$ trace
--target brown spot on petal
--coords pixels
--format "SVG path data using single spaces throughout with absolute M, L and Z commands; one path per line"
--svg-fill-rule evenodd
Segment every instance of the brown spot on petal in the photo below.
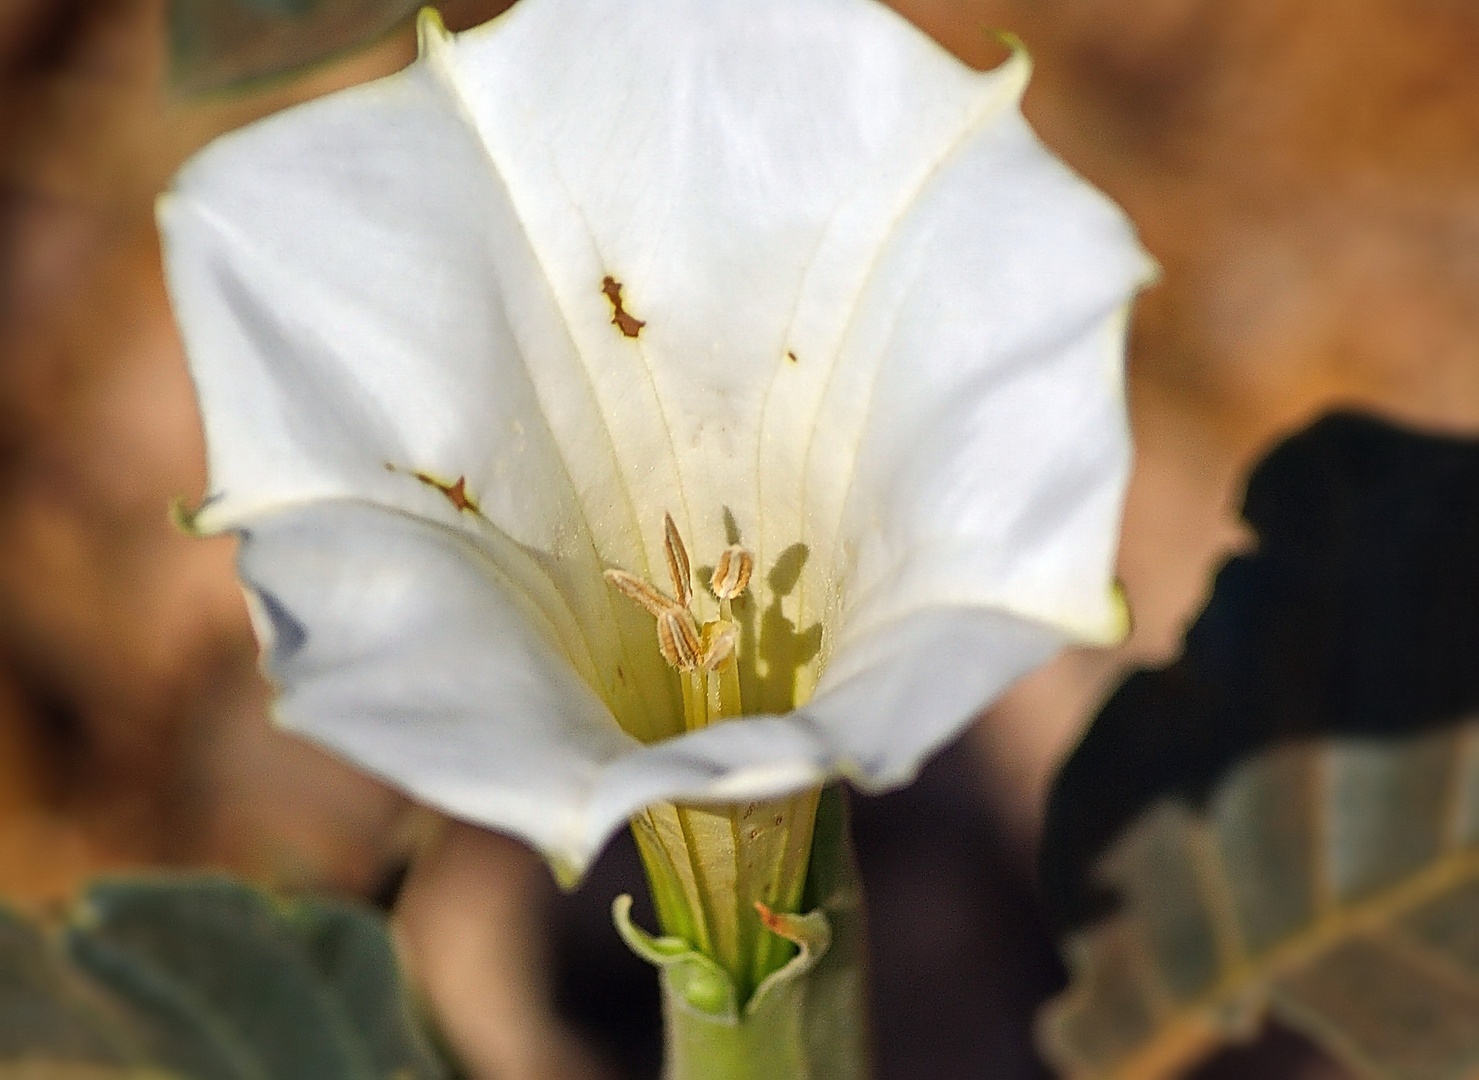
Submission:
M 794 351 L 788 351 L 786 355 L 789 361 L 794 364 L 799 363 L 798 357 Z
M 622 296 L 623 285 L 608 274 L 602 279 L 601 290 L 613 307 L 612 322 L 624 336 L 635 339 L 646 324 L 626 311 Z
M 455 482 L 449 485 L 444 483 L 425 473 L 417 472 L 413 475 L 422 482 L 439 490 L 458 511 L 470 511 L 476 514 L 482 513 L 477 503 L 467 494 L 465 476 L 459 476 Z

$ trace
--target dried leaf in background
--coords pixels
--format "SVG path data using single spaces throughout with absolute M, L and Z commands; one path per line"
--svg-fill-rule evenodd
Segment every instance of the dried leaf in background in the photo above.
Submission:
M 1074 986 L 1047 1009 L 1040 1025 L 1045 1055 L 1069 1077 L 1139 1080 L 1172 1075 L 1220 1042 L 1248 1038 L 1269 1010 L 1287 1026 L 1305 1032 L 1371 1080 L 1430 1080 L 1471 1075 L 1479 1066 L 1479 723 L 1473 722 L 1406 741 L 1341 740 L 1287 745 L 1242 765 L 1215 790 L 1202 814 L 1175 802 L 1161 803 L 1124 834 L 1101 864 L 1101 881 L 1124 899 L 1117 915 L 1065 944 Z
M 1224 1040 L 1253 1036 L 1267 1006 L 1284 1025 L 1310 1035 L 1349 1066 L 1381 1080 L 1413 1080 L 1466 1075 L 1479 1066 L 1479 789 L 1479 724 L 1466 720 L 1479 712 L 1479 559 L 1479 441 L 1416 434 L 1362 416 L 1330 416 L 1282 445 L 1253 474 L 1244 509 L 1259 546 L 1225 566 L 1180 660 L 1131 677 L 1112 699 L 1060 775 L 1050 811 L 1043 859 L 1048 890 L 1064 927 L 1074 984 L 1042 1024 L 1051 1057 L 1074 1076 L 1130 1078 L 1173 1075 Z
M 1137 458 L 1119 566 L 1136 616 L 1135 637 L 1114 653 L 1072 654 L 1020 687 L 977 731 L 993 799 L 1032 838 L 1052 773 L 1108 692 L 1130 667 L 1167 662 L 1206 596 L 1212 572 L 1240 543 L 1236 509 L 1248 471 L 1277 441 L 1329 409 L 1358 407 L 1435 431 L 1479 433 L 1479 241 L 1479 65 L 1479 7 L 1450 0 L 1357 0 L 1338 4 L 1206 0 L 896 0 L 896 6 L 964 58 L 987 63 L 993 52 L 987 29 L 1008 28 L 1026 41 L 1037 67 L 1024 109 L 1050 146 L 1127 209 L 1166 275 L 1135 310 L 1130 378 Z

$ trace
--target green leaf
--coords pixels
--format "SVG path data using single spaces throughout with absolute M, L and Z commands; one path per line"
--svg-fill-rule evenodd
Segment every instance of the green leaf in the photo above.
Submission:
M 99 1007 L 100 1003 L 90 1000 L 87 985 L 60 962 L 48 938 L 36 927 L 0 909 L 0 1070 L 7 1061 L 27 1060 L 88 1063 L 99 1066 L 126 1066 L 137 1056 L 129 1053 L 117 1011 Z
M 1109 701 L 1058 776 L 1050 802 L 1042 857 L 1045 896 L 1059 925 L 1076 928 L 1105 913 L 1107 904 L 1088 873 L 1125 827 L 1163 796 L 1196 805 L 1239 762 L 1284 741 L 1332 736 L 1403 737 L 1479 714 L 1479 527 L 1479 439 L 1442 437 L 1404 430 L 1367 417 L 1336 413 L 1277 446 L 1251 475 L 1242 514 L 1257 535 L 1257 545 L 1220 569 L 1208 606 L 1187 634 L 1184 655 L 1164 668 L 1133 673 Z
M 232 88 L 248 82 L 283 75 L 363 45 L 391 31 L 419 6 L 418 0 L 170 0 L 168 12 L 170 44 L 170 82 L 176 90 L 194 93 Z
M 168 1076 L 155 1070 L 59 1062 L 29 1060 L 22 1065 L 10 1065 L 0 1063 L 0 1080 L 173 1080 Z
M 186 1077 L 197 1080 L 439 1080 L 446 1075 L 413 1018 L 380 916 L 350 905 L 313 901 L 284 902 L 224 878 L 168 880 L 114 880 L 91 889 L 54 936 L 11 916 L 0 916 L 0 1079 L 11 1069 L 51 1068 L 37 1076 Z

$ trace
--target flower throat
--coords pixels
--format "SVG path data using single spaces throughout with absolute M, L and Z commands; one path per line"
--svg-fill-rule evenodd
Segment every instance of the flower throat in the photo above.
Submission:
M 811 788 L 780 799 L 729 805 L 689 806 L 658 802 L 634 816 L 630 822 L 647 874 L 658 918 L 666 935 L 686 942 L 724 970 L 738 1002 L 744 1003 L 765 978 L 782 967 L 796 951 L 793 943 L 768 929 L 761 914 L 798 912 L 806 879 L 819 790 Z M 736 544 L 719 554 L 708 584 L 719 605 L 719 618 L 701 625 L 693 613 L 692 571 L 687 551 L 671 515 L 664 515 L 664 549 L 673 595 L 621 569 L 606 569 L 605 580 L 655 618 L 658 651 L 681 680 L 685 731 L 696 731 L 714 722 L 743 715 L 739 666 L 740 627 L 732 606 L 748 589 L 755 563 L 752 552 Z
M 681 681 L 685 731 L 699 730 L 714 721 L 743 715 L 738 664 L 738 627 L 733 614 L 732 602 L 747 590 L 754 566 L 753 554 L 737 544 L 723 550 L 710 577 L 710 588 L 720 605 L 720 618 L 700 625 L 692 612 L 692 573 L 687 551 L 671 515 L 664 515 L 664 549 L 674 595 L 667 595 L 648 582 L 620 569 L 608 569 L 603 575 L 612 586 L 655 617 L 658 648 L 665 661 L 678 672 Z

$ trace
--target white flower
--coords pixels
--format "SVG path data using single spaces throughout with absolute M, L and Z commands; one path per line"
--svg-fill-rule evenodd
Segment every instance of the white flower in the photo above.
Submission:
M 422 59 L 404 73 L 293 109 L 220 140 L 187 166 L 160 205 L 169 282 L 204 414 L 211 481 L 196 527 L 241 534 L 240 571 L 254 601 L 280 720 L 454 815 L 525 837 L 568 873 L 579 872 L 623 819 L 653 801 L 762 799 L 844 775 L 871 789 L 902 783 L 984 703 L 1070 640 L 1112 642 L 1124 628 L 1110 573 L 1130 449 L 1121 391 L 1126 303 L 1152 270 L 1120 212 L 1043 150 L 1017 111 L 1029 66 L 1021 54 L 993 73 L 974 73 L 873 0 L 522 0 L 504 18 L 454 39 L 424 19 Z M 751 716 L 684 734 L 677 678 L 659 656 L 652 618 L 602 579 L 611 567 L 664 582 L 664 513 L 671 513 L 699 571 L 737 542 L 757 559 L 738 649 Z M 715 598 L 700 588 L 692 600 L 700 620 L 716 616 Z

